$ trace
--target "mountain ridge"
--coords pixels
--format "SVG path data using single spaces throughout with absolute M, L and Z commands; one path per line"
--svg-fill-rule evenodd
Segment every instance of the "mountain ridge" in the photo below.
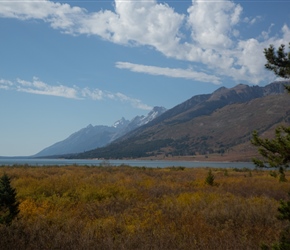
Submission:
M 55 155 L 62 155 L 78 153 L 90 150 L 107 145 L 125 134 L 151 121 L 157 117 L 161 114 L 166 110 L 164 107 L 159 107 L 155 106 L 146 116 L 143 115 L 134 117 L 131 121 L 127 120 L 123 117 L 115 122 L 112 126 L 100 125 L 92 126 L 94 125 L 90 124 L 86 127 L 79 130 L 80 131 L 75 132 L 62 141 L 57 142 L 34 155 L 34 157 L 41 157 Z
M 211 94 L 206 94 L 194 96 L 182 103 L 168 110 L 149 123 L 130 132 L 121 137 L 106 147 L 93 150 L 82 154 L 74 155 L 75 158 L 127 158 L 150 157 L 160 155 L 166 156 L 171 155 L 196 155 L 214 153 L 223 154 L 244 143 L 248 143 L 245 147 L 249 147 L 249 143 L 252 131 L 256 129 L 261 132 L 265 132 L 268 129 L 282 122 L 289 122 L 290 106 L 290 97 L 285 93 L 284 84 L 289 84 L 288 80 L 282 82 L 274 82 L 264 87 L 255 86 L 251 86 L 240 84 L 230 89 L 222 87 Z M 239 132 L 231 128 L 240 128 Z

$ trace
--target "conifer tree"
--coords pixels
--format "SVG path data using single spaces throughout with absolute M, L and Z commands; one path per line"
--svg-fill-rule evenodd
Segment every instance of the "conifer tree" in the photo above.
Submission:
M 215 185 L 214 184 L 215 177 L 212 173 L 211 168 L 208 172 L 208 174 L 205 180 L 205 183 L 211 186 Z
M 257 131 L 254 131 L 252 140 L 252 144 L 258 147 L 258 151 L 263 158 L 263 160 L 257 159 L 252 159 L 256 166 L 261 167 L 274 167 L 279 168 L 280 177 L 279 180 L 282 181 L 286 181 L 284 169 L 289 167 L 290 161 L 290 127 L 282 126 L 276 128 L 275 135 L 275 139 L 263 139 L 259 137 Z M 290 51 L 285 53 L 285 45 L 282 44 L 277 51 L 272 44 L 268 49 L 264 49 L 264 53 L 268 63 L 265 64 L 266 69 L 273 71 L 277 76 L 288 79 L 290 78 Z M 279 242 L 271 246 L 271 248 L 277 250 L 283 250 L 290 249 L 290 224 L 288 227 L 282 231 Z M 278 209 L 279 213 L 278 219 L 282 220 L 286 220 L 290 221 L 290 201 L 281 201 Z M 271 249 L 266 244 L 262 245 L 262 249 Z M 290 92 L 290 85 L 286 85 L 285 87 L 289 94 Z M 289 50 L 290 48 L 290 42 L 289 44 Z
M 264 49 L 264 53 L 267 60 L 267 62 L 265 65 L 266 69 L 268 69 L 272 71 L 278 76 L 284 78 L 290 78 L 290 50 L 289 52 L 285 52 L 285 45 L 283 44 L 278 48 L 277 52 L 272 44 L 271 46 L 270 44 L 269 48 Z M 290 90 L 289 85 L 286 89 Z M 290 48 L 290 42 L 289 44 L 289 50 Z
M 276 130 L 274 139 L 264 139 L 259 136 L 257 131 L 253 131 L 253 137 L 251 141 L 253 145 L 257 146 L 260 154 L 263 158 L 263 160 L 257 159 L 258 158 L 253 159 L 254 164 L 259 167 L 274 167 L 278 168 L 282 177 L 284 174 L 284 169 L 289 167 L 290 161 L 290 127 L 283 126 L 279 126 Z M 264 53 L 268 63 L 265 64 L 266 69 L 273 71 L 277 76 L 288 79 L 290 78 L 290 51 L 285 53 L 285 45 L 282 44 L 276 51 L 273 45 L 266 49 L 264 49 Z M 290 94 L 290 85 L 286 85 L 285 87 Z M 280 178 L 281 181 L 286 179 Z M 290 42 L 289 47 L 290 49 Z
M 16 199 L 16 191 L 15 189 L 11 187 L 11 184 L 10 179 L 7 174 L 3 174 L 3 175 L 0 179 L 0 223 L 4 224 L 9 225 L 19 212 L 18 208 L 19 204 Z

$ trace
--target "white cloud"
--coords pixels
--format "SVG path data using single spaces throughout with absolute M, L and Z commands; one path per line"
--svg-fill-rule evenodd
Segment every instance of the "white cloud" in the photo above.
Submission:
M 91 90 L 89 88 L 85 88 L 81 90 L 81 95 L 84 97 L 89 98 L 93 100 L 100 100 L 104 99 L 104 92 L 101 90 L 97 89 Z
M 147 104 L 143 104 L 141 100 L 129 97 L 124 94 L 120 93 L 114 93 L 97 89 L 91 89 L 87 87 L 83 88 L 82 89 L 76 86 L 72 87 L 61 85 L 50 85 L 40 80 L 36 77 L 33 77 L 32 81 L 28 81 L 18 78 L 14 82 L 9 80 L 0 79 L 0 89 L 8 90 L 12 90 L 22 92 L 33 94 L 42 95 L 46 95 L 80 100 L 85 99 L 90 99 L 95 101 L 106 100 L 106 99 L 119 101 L 129 103 L 132 107 L 145 110 L 150 110 L 153 108 Z
M 128 102 L 134 107 L 145 110 L 151 110 L 152 108 L 152 107 L 147 105 L 143 103 L 138 99 L 132 98 L 125 95 L 121 93 L 118 93 L 114 94 L 114 95 L 113 99 L 122 101 L 123 102 Z
M 7 90 L 11 88 L 12 85 L 13 87 L 13 83 L 10 81 L 4 79 L 0 79 L 0 89 L 4 89 Z
M 197 72 L 190 69 L 184 70 L 186 69 L 170 68 L 164 68 L 160 67 L 143 65 L 130 63 L 128 62 L 117 62 L 115 67 L 122 69 L 126 69 L 130 70 L 134 72 L 144 73 L 154 75 L 158 75 L 177 78 L 182 78 L 199 81 L 203 82 L 207 82 L 216 84 L 220 84 L 221 83 L 219 78 L 215 76 L 209 75 L 205 73 L 201 72 Z
M 257 16 L 253 18 L 245 17 L 243 21 L 246 23 L 250 24 L 251 25 L 252 25 L 262 20 L 262 17 L 261 16 Z
M 267 40 L 269 39 L 272 28 L 273 26 L 274 28 L 274 24 L 272 23 L 268 29 L 267 31 L 262 31 L 262 34 L 261 32 L 262 39 Z
M 239 21 L 242 10 L 241 6 L 232 2 L 224 0 L 225 1 L 213 1 L 207 2 L 193 0 L 192 5 L 188 10 L 189 15 L 188 18 L 188 24 L 191 29 L 191 37 L 193 41 L 199 44 L 199 47 L 206 49 L 207 48 L 212 48 L 216 49 L 221 48 L 228 48 L 232 46 L 233 42 L 231 39 L 231 36 L 234 30 L 233 28 Z
M 18 91 L 35 94 L 44 95 L 48 95 L 62 97 L 74 99 L 78 99 L 78 94 L 76 89 L 62 85 L 54 86 L 49 85 L 39 80 L 38 78 L 34 77 L 32 82 L 29 82 L 21 79 L 17 79 L 16 85 L 17 91 Z
M 86 14 L 86 10 L 79 7 L 73 7 L 68 4 L 55 3 L 51 1 L 45 0 L 32 0 L 28 1 L 5 1 L 1 2 L 0 11 L 0 17 L 12 18 L 16 18 L 22 20 L 35 19 L 39 19 L 50 24 L 53 28 L 62 30 L 66 33 L 73 34 L 78 26 L 80 21 L 84 16 Z
M 285 23 L 282 28 L 283 36 L 284 44 L 286 45 L 285 41 L 288 41 L 289 43 L 290 39 L 290 30 L 289 28 Z M 283 41 L 280 42 L 283 43 Z
M 242 9 L 241 5 L 229 0 L 211 1 L 204 1 L 192 0 L 192 4 L 188 9 L 187 13 L 182 14 L 178 13 L 169 5 L 152 0 L 141 1 L 129 0 L 125 1 L 119 0 L 114 1 L 114 11 L 108 10 L 103 10 L 96 12 L 88 12 L 86 9 L 64 3 L 60 3 L 44 0 L 35 1 L 5 1 L 0 4 L 0 18 L 16 18 L 21 20 L 34 19 L 41 20 L 49 24 L 53 28 L 72 35 L 96 35 L 113 43 L 138 46 L 143 45 L 151 46 L 167 57 L 202 64 L 212 75 L 227 76 L 231 77 L 237 81 L 246 80 L 254 84 L 266 79 L 261 77 L 265 73 L 264 66 L 265 60 L 261 50 L 271 44 L 287 44 L 290 39 L 290 32 L 287 25 L 282 27 L 282 37 L 269 37 L 269 32 L 264 31 L 257 35 L 261 40 L 255 38 L 243 39 L 239 36 L 239 24 L 247 22 L 251 25 L 260 20 L 260 16 L 252 18 L 242 17 Z M 203 73 L 183 71 L 190 77 L 207 81 L 208 76 Z M 176 77 L 182 70 L 164 68 L 162 75 Z M 156 74 L 153 66 L 140 72 Z M 100 98 L 100 93 L 93 93 L 94 98 Z M 131 65 L 130 70 L 138 68 Z
M 107 99 L 124 102 L 130 103 L 131 106 L 140 109 L 146 110 L 150 110 L 153 108 L 152 107 L 148 105 L 141 102 L 141 100 L 129 97 L 124 94 L 117 92 L 119 93 L 114 93 L 106 91 L 103 91 L 98 89 L 94 89 L 92 90 L 88 88 L 85 88 L 81 90 L 81 93 L 82 97 L 87 98 L 89 98 L 93 100 L 102 100 Z

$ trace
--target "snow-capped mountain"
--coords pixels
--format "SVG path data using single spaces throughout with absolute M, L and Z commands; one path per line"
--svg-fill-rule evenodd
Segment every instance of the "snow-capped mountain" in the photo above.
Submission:
M 271 134 L 275 134 L 274 130 L 278 126 L 287 124 L 290 120 L 290 96 L 286 94 L 284 85 L 290 84 L 289 81 L 280 81 L 269 84 L 263 87 L 240 84 L 231 88 L 227 88 L 223 87 L 209 94 L 196 95 L 174 107 L 146 124 L 124 135 L 105 147 L 89 151 L 83 154 L 79 154 L 74 158 L 132 158 L 149 157 L 184 156 L 203 155 L 208 157 L 226 154 L 232 159 L 242 161 L 251 159 L 258 152 L 251 144 L 252 132 L 255 130 L 262 134 L 266 133 Z M 150 114 L 154 115 L 154 109 Z M 139 117 L 135 121 L 143 119 Z
M 137 116 L 130 121 L 124 128 L 119 130 L 112 138 L 110 142 L 112 142 L 122 136 L 133 130 L 146 124 L 150 122 L 160 115 L 166 111 L 166 108 L 162 107 L 158 107 L 156 106 L 146 115 L 148 116 L 141 115 L 143 116 Z
M 154 119 L 166 111 L 166 109 L 162 107 L 154 107 L 148 114 L 147 116 L 137 116 L 130 121 L 125 119 L 124 117 L 117 121 L 111 126 L 98 125 L 94 126 L 90 124 L 86 127 L 74 133 L 64 140 L 56 143 L 44 149 L 35 155 L 35 157 L 41 157 L 55 155 L 61 155 L 65 154 L 78 153 L 90 150 L 97 148 L 102 147 L 110 143 L 129 132 L 141 126 L 146 124 Z
M 130 122 L 131 121 L 127 120 L 123 117 L 121 119 L 115 122 L 112 126 L 113 127 L 119 129 L 121 129 L 127 127 Z
M 163 107 L 154 107 L 148 114 L 147 116 L 138 116 L 134 118 L 135 119 L 130 122 L 136 124 L 136 127 L 138 127 L 146 124 L 151 121 L 157 117 L 161 114 L 165 112 L 167 110 Z

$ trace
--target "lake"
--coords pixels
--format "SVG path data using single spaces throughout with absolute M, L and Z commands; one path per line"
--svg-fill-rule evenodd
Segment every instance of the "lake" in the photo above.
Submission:
M 252 162 L 208 162 L 186 161 L 172 161 L 150 160 L 101 160 L 79 159 L 45 159 L 23 158 L 0 158 L 0 165 L 7 165 L 11 166 L 16 165 L 24 165 L 24 164 L 32 166 L 46 166 L 57 165 L 61 166 L 72 165 L 77 165 L 98 166 L 102 165 L 107 166 L 115 166 L 126 165 L 140 167 L 150 167 L 154 168 L 158 167 L 162 168 L 167 167 L 185 167 L 189 168 L 200 167 L 225 168 L 249 168 L 251 169 L 256 168 Z

